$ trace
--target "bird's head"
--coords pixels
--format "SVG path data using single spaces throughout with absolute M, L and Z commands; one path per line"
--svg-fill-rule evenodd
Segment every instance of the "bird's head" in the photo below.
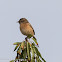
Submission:
M 18 22 L 19 24 L 24 23 L 28 23 L 28 20 L 25 18 L 21 18 Z

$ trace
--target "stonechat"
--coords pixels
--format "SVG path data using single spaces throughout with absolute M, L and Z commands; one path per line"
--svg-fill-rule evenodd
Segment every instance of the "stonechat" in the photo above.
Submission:
M 35 33 L 33 28 L 26 18 L 21 18 L 18 22 L 20 25 L 20 30 L 22 34 L 27 36 L 27 37 L 31 35 L 33 35 L 30 37 L 32 37 L 36 39 L 35 37 L 34 37 Z

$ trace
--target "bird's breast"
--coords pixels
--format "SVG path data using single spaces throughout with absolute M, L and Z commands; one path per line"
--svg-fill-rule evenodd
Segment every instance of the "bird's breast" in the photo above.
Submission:
M 28 34 L 34 35 L 33 31 L 29 24 L 30 23 L 21 23 L 20 26 L 20 30 L 22 33 L 23 34 L 27 36 L 30 35 Z

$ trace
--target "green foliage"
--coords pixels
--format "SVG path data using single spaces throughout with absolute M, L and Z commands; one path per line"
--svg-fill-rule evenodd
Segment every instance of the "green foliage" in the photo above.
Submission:
M 27 51 L 26 50 L 28 49 L 24 48 L 26 49 L 22 50 L 22 52 L 19 58 L 21 59 L 25 59 L 27 55 Z
M 12 60 L 9 62 L 14 62 L 16 60 Z
M 21 45 L 19 45 L 19 47 L 17 51 L 17 54 L 18 52 L 21 56 Z
M 27 52 L 28 60 L 30 61 L 31 56 L 30 51 L 30 46 L 28 42 L 27 43 Z
M 38 45 L 38 43 L 36 39 L 34 38 L 32 38 L 34 42 Z
M 35 57 L 35 55 L 32 44 L 31 47 L 32 57 L 31 62 L 35 62 L 35 58 L 34 60 Z
M 20 45 L 22 43 L 20 42 L 16 42 L 12 45 Z
M 27 62 L 28 61 L 28 62 L 35 62 L 36 60 L 37 62 L 47 62 L 42 58 L 41 53 L 39 52 L 38 48 L 35 46 L 35 43 L 38 45 L 37 41 L 34 38 L 32 38 L 34 41 L 32 44 L 27 41 L 23 41 L 23 42 L 16 42 L 13 45 L 16 45 L 14 50 L 15 52 L 17 50 L 17 55 L 16 57 L 15 60 L 13 60 L 9 62 L 14 62 L 17 61 L 20 62 L 21 61 L 21 62 Z M 34 42 L 36 42 L 34 43 Z M 22 60 L 22 61 L 21 61 Z
M 15 50 L 14 48 L 14 52 L 18 47 L 20 45 L 16 45 Z

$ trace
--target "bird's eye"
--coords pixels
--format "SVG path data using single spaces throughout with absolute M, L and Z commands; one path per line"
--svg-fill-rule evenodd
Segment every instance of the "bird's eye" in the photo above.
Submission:
M 20 18 L 20 20 L 21 20 L 21 19 Z

